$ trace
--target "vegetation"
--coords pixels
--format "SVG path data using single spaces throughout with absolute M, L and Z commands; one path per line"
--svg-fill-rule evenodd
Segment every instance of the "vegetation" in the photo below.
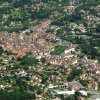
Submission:
M 58 45 L 56 46 L 55 47 L 53 51 L 51 51 L 51 54 L 55 54 L 58 55 L 65 51 L 65 50 L 67 47 L 66 46 Z
M 79 81 L 82 85 L 87 87 L 89 83 L 89 80 L 85 80 L 81 79 Z
M 0 55 L 2 55 L 3 50 L 4 49 L 0 48 Z
M 74 67 L 73 67 L 70 73 L 70 74 L 67 79 L 69 81 L 71 81 L 76 78 L 80 76 L 83 72 L 83 70 L 82 69 L 78 69 Z
M 4 90 L 0 90 L 0 99 L 3 100 L 22 100 L 35 99 L 35 97 L 36 99 L 35 94 L 22 92 L 14 92 L 16 91 L 12 92 L 8 92 Z
M 29 55 L 26 55 L 22 57 L 21 62 L 22 65 L 32 65 L 37 64 L 38 60 L 34 57 Z
M 62 95 L 53 95 L 51 90 L 58 89 L 65 90 L 66 88 L 65 83 L 68 82 L 77 81 L 81 83 L 85 88 L 86 86 L 87 90 L 89 85 L 95 88 L 96 83 L 100 91 L 100 83 L 98 82 L 99 78 L 98 71 L 96 73 L 96 67 L 100 61 L 100 12 L 99 8 L 100 0 L 0 0 L 0 35 L 1 33 L 0 40 L 0 100 L 36 100 L 38 95 L 44 97 L 43 100 L 50 100 L 55 98 L 55 96 L 59 97 L 62 100 L 79 100 L 79 97 L 82 96 L 77 90 L 74 95 L 67 96 Z M 71 52 L 68 53 L 68 57 L 64 52 L 67 48 L 66 44 L 69 48 L 74 46 L 76 51 L 75 53 Z M 18 57 L 18 54 L 24 53 L 30 51 L 30 52 L 25 55 Z M 42 38 L 47 41 L 41 43 L 36 40 L 41 39 Z M 85 78 L 79 76 L 84 76 L 84 73 L 90 76 Z M 74 59 L 77 59 L 77 64 L 73 64 Z M 49 85 L 51 88 L 54 84 L 54 89 L 50 89 Z M 52 47 L 55 48 L 51 51 L 50 51 Z M 5 32 L 5 38 L 3 35 Z M 7 34 L 11 34 L 8 37 Z M 16 52 L 20 50 L 22 52 Z M 94 66 L 95 70 L 92 70 Z M 24 48 L 21 50 L 19 49 Z M 14 39 L 13 37 L 14 34 Z

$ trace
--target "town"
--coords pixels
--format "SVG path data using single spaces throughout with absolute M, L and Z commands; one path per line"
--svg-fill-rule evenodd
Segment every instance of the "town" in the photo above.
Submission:
M 98 2 L 95 0 L 91 3 L 91 0 L 85 0 L 87 1 L 80 0 L 63 0 L 51 1 L 47 0 L 47 1 L 43 0 L 38 1 L 34 0 L 29 0 L 32 4 L 30 8 L 26 1 L 22 4 L 22 0 L 17 1 L 12 0 L 10 1 L 5 0 L 5 2 L 1 0 L 0 3 L 0 13 L 3 13 L 1 17 L 3 19 L 0 25 L 3 26 L 0 30 L 0 100 L 59 100 L 100 100 L 100 18 L 98 17 L 100 14 L 98 11 L 100 11 L 100 4 L 99 6 L 100 1 L 98 0 Z M 16 1 L 15 7 L 15 11 L 11 10 L 11 14 L 5 14 L 5 11 L 1 9 L 5 6 L 9 8 L 10 5 L 15 2 Z M 46 8 L 50 10 L 55 9 L 50 16 L 47 14 L 52 13 L 48 11 L 44 13 L 43 9 L 39 12 L 34 12 L 42 7 Z M 21 10 L 20 5 L 24 10 L 24 14 L 26 9 L 27 15 L 24 20 L 20 11 Z M 35 20 L 26 18 L 29 14 L 28 9 L 32 9 L 32 15 Z M 55 6 L 59 7 L 56 12 Z M 57 5 L 53 5 L 52 3 L 57 3 Z M 26 22 L 26 19 L 29 21 L 30 22 Z M 24 3 L 26 3 L 26 5 L 23 6 Z M 63 16 L 62 13 L 66 13 Z M 65 5 L 64 1 L 67 3 Z M 18 7 L 17 2 L 19 5 Z M 40 2 L 42 3 L 37 3 Z M 52 9 L 51 7 L 52 4 Z M 11 24 L 10 22 L 11 19 Z

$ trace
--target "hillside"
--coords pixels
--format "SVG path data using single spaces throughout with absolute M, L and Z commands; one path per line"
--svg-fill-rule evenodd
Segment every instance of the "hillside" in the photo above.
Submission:
M 1 0 L 0 3 L 0 30 L 3 31 L 14 32 L 12 31 L 19 33 L 24 30 L 28 29 L 29 27 L 41 24 L 41 22 L 47 20 L 47 19 L 52 20 L 51 25 L 50 23 L 49 27 L 46 32 L 51 32 L 56 30 L 49 29 L 53 26 L 55 26 L 59 27 L 54 34 L 57 34 L 55 35 L 60 36 L 61 39 L 69 41 L 73 43 L 79 44 L 79 48 L 83 49 L 82 50 L 82 53 L 89 55 L 89 57 L 93 59 L 98 58 L 99 60 L 100 53 L 99 48 L 100 50 L 100 17 L 100 12 L 99 14 L 100 8 L 100 4 L 99 6 L 100 0 L 76 0 L 54 0 L 56 1 L 50 0 L 42 0 L 38 1 L 34 0 Z M 35 30 L 30 30 L 33 31 Z
M 100 98 L 100 0 L 0 0 L 0 100 L 59 100 L 90 100 L 94 98 Z

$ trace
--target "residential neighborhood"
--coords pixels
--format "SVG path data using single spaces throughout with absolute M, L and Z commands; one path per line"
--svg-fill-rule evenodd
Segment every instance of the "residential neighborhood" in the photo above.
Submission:
M 0 3 L 0 34 L 0 100 L 59 100 L 100 100 L 100 4 L 100 0 L 92 0 L 94 1 L 88 0 L 1 0 Z

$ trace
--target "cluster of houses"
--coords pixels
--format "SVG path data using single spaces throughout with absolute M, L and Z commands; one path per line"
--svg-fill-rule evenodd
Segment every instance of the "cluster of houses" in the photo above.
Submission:
M 83 70 L 83 74 L 79 77 L 84 80 L 89 80 L 89 83 L 87 87 L 84 87 L 80 82 L 73 80 L 75 81 L 69 82 L 62 82 L 62 79 L 60 75 L 56 76 L 49 77 L 48 82 L 50 82 L 50 84 L 48 85 L 43 85 L 43 87 L 55 90 L 52 92 L 56 95 L 62 94 L 65 95 L 70 95 L 75 94 L 75 90 L 79 90 L 79 92 L 86 96 L 91 93 L 89 92 L 92 91 L 98 91 L 99 89 L 100 77 L 100 64 L 95 60 L 88 59 L 87 57 L 82 58 L 78 57 L 78 53 L 81 52 L 76 50 L 76 45 L 71 44 L 66 46 L 68 46 L 68 47 L 64 52 L 59 55 L 54 55 L 50 54 L 50 53 L 55 46 L 61 44 L 63 45 L 63 42 L 58 42 L 55 44 L 51 42 L 46 41 L 46 38 L 49 39 L 48 37 L 50 36 L 54 38 L 56 38 L 55 35 L 34 33 L 27 35 L 23 33 L 19 35 L 20 34 L 14 34 L 6 33 L 7 32 L 0 34 L 0 45 L 3 49 L 4 51 L 9 50 L 10 50 L 16 54 L 16 55 L 11 55 L 7 56 L 6 54 L 3 54 L 1 58 L 3 60 L 2 63 L 4 65 L 0 65 L 1 67 L 0 66 L 1 77 L 5 77 L 7 76 L 11 77 L 11 76 L 15 75 L 19 78 L 25 81 L 32 86 L 37 85 L 41 85 L 42 80 L 42 76 L 39 74 L 34 73 L 29 73 L 25 70 L 21 68 L 16 69 L 13 69 L 13 61 L 12 59 L 16 56 L 16 57 L 25 55 L 26 52 L 30 52 L 38 59 L 42 59 L 40 58 L 45 57 L 47 62 L 51 63 L 48 68 L 41 68 L 44 66 L 40 66 L 36 68 L 29 66 L 29 70 L 32 70 L 33 68 L 37 70 L 37 72 L 43 70 L 54 71 L 58 71 L 60 74 L 61 66 L 59 69 L 58 66 L 63 65 L 65 65 L 65 69 L 67 69 L 66 75 L 68 75 L 69 75 L 72 67 L 73 66 L 79 69 L 81 69 Z M 11 84 L 7 83 L 5 84 L 1 84 L 0 87 L 2 89 L 10 88 L 14 87 Z M 96 94 L 92 94 L 90 100 L 96 100 L 91 98 L 96 98 L 100 96 L 100 95 Z M 64 88 L 64 90 L 59 90 L 59 88 Z M 13 70 L 13 73 L 12 70 L 9 70 L 9 68 L 12 68 Z M 56 80 L 56 84 L 51 82 L 55 82 Z M 11 80 L 12 83 L 15 81 Z M 87 90 L 91 90 L 89 91 L 87 91 Z M 61 82 L 63 83 L 58 83 Z M 42 97 L 41 95 L 40 98 Z M 83 100 L 85 99 L 80 99 Z M 100 99 L 95 99 L 98 100 Z M 57 40 L 59 41 L 59 39 Z M 88 70 L 88 74 L 87 72 Z M 66 77 L 67 80 L 67 76 Z M 86 90 L 85 92 L 85 88 Z M 65 90 L 66 89 L 68 90 Z
M 10 33 L 4 32 L 0 34 L 0 45 L 3 49 L 5 51 L 9 50 L 15 54 L 13 55 L 9 55 L 9 57 L 5 54 L 2 55 L 3 62 L 2 63 L 1 68 L 0 66 L 1 77 L 5 77 L 8 76 L 10 77 L 14 75 L 19 78 L 26 82 L 32 86 L 36 85 L 40 85 L 41 86 L 42 79 L 43 79 L 41 75 L 39 74 L 34 73 L 29 73 L 25 70 L 21 68 L 15 69 L 13 69 L 13 64 L 12 60 L 14 56 L 18 57 L 23 56 L 27 53 L 25 52 L 31 52 L 37 59 L 46 58 L 46 62 L 49 62 L 51 65 L 50 64 L 48 68 L 41 68 L 44 66 L 40 66 L 34 69 L 38 71 L 44 70 L 53 71 L 58 71 L 58 74 L 61 69 L 62 68 L 58 68 L 58 66 L 63 65 L 65 66 L 65 69 L 67 69 L 66 74 L 67 75 L 69 75 L 72 67 L 73 66 L 79 69 L 81 69 L 83 70 L 83 74 L 79 77 L 84 80 L 89 80 L 89 83 L 87 87 L 84 87 L 80 82 L 73 80 L 75 81 L 70 82 L 62 82 L 62 80 L 61 76 L 59 75 L 58 76 L 56 75 L 49 77 L 48 82 L 50 82 L 50 84 L 48 85 L 44 85 L 42 86 L 48 89 L 53 89 L 53 94 L 58 95 L 62 94 L 65 95 L 72 95 L 76 93 L 74 92 L 78 89 L 81 94 L 86 96 L 91 93 L 89 92 L 92 91 L 98 91 L 99 89 L 100 77 L 100 64 L 95 60 L 88 59 L 87 57 L 82 58 L 78 57 L 78 53 L 81 52 L 76 50 L 76 45 L 70 44 L 68 46 L 68 44 L 61 41 L 61 39 L 56 37 L 55 34 L 41 34 L 39 33 L 43 30 L 45 30 L 49 27 L 46 23 L 44 24 L 48 26 L 37 26 L 34 28 L 35 32 L 31 33 L 30 34 L 30 30 L 23 31 L 21 34 Z M 60 45 L 65 45 L 65 43 L 67 47 L 65 51 L 59 55 L 52 55 L 50 52 L 54 49 L 56 45 Z M 7 83 L 6 84 L 2 84 L 0 85 L 0 89 L 13 88 L 13 87 L 11 84 Z M 92 94 L 90 100 L 96 100 L 93 98 L 96 98 L 100 96 L 100 95 L 96 94 Z M 49 41 L 47 41 L 51 39 L 55 39 L 58 41 L 55 43 L 53 43 Z M 34 68 L 31 66 L 29 66 L 29 70 L 31 70 Z M 10 66 L 13 70 L 13 73 L 12 70 L 7 71 L 9 68 Z M 63 88 L 65 90 L 59 90 L 59 88 Z M 12 84 L 14 81 L 15 80 L 11 80 Z M 40 97 L 38 94 L 39 98 L 42 98 L 41 94 Z M 56 82 L 55 84 L 51 82 Z M 83 100 L 85 99 L 81 99 L 79 100 Z M 61 83 L 59 84 L 60 81 Z M 91 91 L 86 91 L 89 90 Z M 95 99 L 98 100 L 100 99 Z M 88 74 L 87 72 L 88 70 Z M 66 77 L 67 80 L 67 76 Z
M 9 90 L 13 88 L 13 84 L 15 84 L 16 83 L 14 79 L 11 77 L 15 77 L 24 81 L 29 85 L 33 86 L 37 85 L 45 89 L 42 91 L 46 91 L 50 90 L 51 94 L 56 96 L 57 97 L 51 100 L 61 100 L 58 95 L 66 95 L 64 96 L 74 95 L 76 91 L 79 91 L 82 95 L 83 96 L 79 99 L 82 100 L 86 100 L 82 97 L 88 97 L 89 95 L 89 100 L 100 100 L 100 64 L 97 60 L 93 60 L 89 59 L 85 56 L 83 58 L 79 57 L 80 51 L 75 48 L 78 46 L 67 41 L 62 40 L 60 37 L 56 36 L 56 34 L 57 30 L 61 28 L 60 26 L 51 25 L 52 20 L 51 19 L 45 20 L 38 22 L 41 24 L 37 25 L 31 26 L 27 29 L 23 31 L 20 31 L 20 35 L 16 33 L 0 32 L 0 49 L 2 48 L 4 52 L 3 53 L 0 57 L 0 89 L 7 89 Z M 40 62 L 38 63 L 40 65 L 32 66 L 28 66 L 28 68 L 24 69 L 23 66 L 20 66 L 19 62 L 15 63 L 15 58 L 19 57 L 23 57 L 26 53 L 30 53 L 34 56 L 40 61 L 42 57 L 43 58 L 47 59 L 46 60 L 44 64 Z M 88 28 L 96 28 L 97 24 L 99 24 L 100 22 L 99 23 L 100 18 L 94 15 L 89 14 L 89 11 L 81 10 L 80 9 L 80 13 L 84 16 L 83 20 L 88 21 Z M 86 33 L 87 31 L 87 27 L 82 23 L 70 22 L 69 25 L 70 30 L 73 36 L 81 36 L 79 35 L 76 35 L 76 33 Z M 73 81 L 69 82 L 68 82 L 67 78 L 70 74 L 72 70 L 72 66 L 78 69 L 82 69 L 83 73 L 78 78 L 84 80 L 82 81 L 88 80 L 88 82 L 87 86 L 84 86 L 79 80 L 75 79 Z M 78 3 L 82 1 L 83 0 L 70 0 L 70 5 L 63 8 L 65 13 L 70 15 L 71 14 L 75 11 L 76 6 L 73 4 Z M 58 55 L 54 54 L 51 54 L 51 51 L 53 51 L 57 45 L 61 45 L 67 47 L 64 52 Z M 35 5 L 31 5 L 32 11 L 33 11 L 40 7 L 40 6 L 44 4 L 42 2 L 40 3 Z M 3 25 L 9 17 L 9 14 L 3 14 L 3 19 L 4 17 L 5 21 L 1 21 L 1 25 Z M 53 75 L 47 75 L 43 72 L 54 72 L 57 74 Z M 7 6 L 6 7 L 9 5 L 7 2 L 2 4 L 1 3 L 0 8 Z M 91 6 L 90 9 L 96 9 L 99 13 L 100 5 L 95 8 Z M 37 95 L 38 100 L 42 100 L 43 94 L 39 95 Z M 59 13 L 55 11 L 53 13 L 56 19 L 57 16 L 58 18 Z M 45 84 L 43 84 L 43 78 L 44 80 L 43 74 L 46 78 L 48 77 Z M 16 24 L 15 22 L 11 22 L 10 27 L 11 27 Z M 7 51 L 11 53 L 11 54 L 7 55 L 5 52 Z M 21 25 L 21 21 L 19 21 L 17 23 Z M 50 30 L 54 30 L 49 32 L 46 31 L 50 29 Z M 28 5 L 25 5 L 25 8 L 28 8 Z M 82 36 L 85 36 L 85 38 L 89 38 L 84 35 L 81 35 Z M 45 8 L 47 8 L 47 6 L 45 3 Z M 5 82 L 8 78 L 9 81 Z M 53 40 L 57 42 L 52 42 Z M 18 9 L 15 10 L 19 10 L 19 7 Z M 100 13 L 97 14 L 100 15 Z M 7 26 L 4 27 L 7 28 Z

